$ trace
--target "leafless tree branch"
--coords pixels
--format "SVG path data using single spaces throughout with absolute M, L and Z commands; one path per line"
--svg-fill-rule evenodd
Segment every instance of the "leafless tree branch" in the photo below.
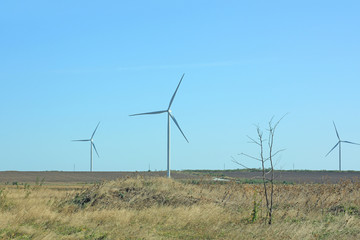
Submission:
M 247 137 L 252 141 L 248 143 L 254 143 L 258 145 L 259 145 L 261 144 L 252 138 L 248 136 Z
M 251 169 L 249 168 L 235 159 L 232 155 L 231 157 L 233 162 L 247 169 Z
M 262 159 L 254 157 L 244 153 L 242 153 L 240 154 L 250 158 L 258 161 L 262 161 Z

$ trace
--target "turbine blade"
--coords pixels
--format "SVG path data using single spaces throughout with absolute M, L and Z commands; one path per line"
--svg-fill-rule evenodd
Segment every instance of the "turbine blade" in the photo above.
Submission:
M 333 120 L 334 127 L 336 131 L 337 136 L 340 142 L 340 138 L 335 124 Z
M 359 143 L 356 143 L 348 141 L 342 141 L 342 142 L 356 145 L 360 145 Z
M 92 146 L 93 146 L 96 153 L 99 158 L 99 155 L 96 148 L 94 143 L 92 141 Z
M 91 137 L 92 140 L 93 138 L 93 137 L 95 133 L 96 132 L 98 127 L 100 123 L 100 120 L 96 127 Z
M 326 154 L 326 156 L 325 157 L 329 155 L 330 153 L 331 152 L 339 145 L 340 141 Z
M 90 141 L 90 139 L 86 140 L 71 140 L 74 141 L 84 141 L 82 142 Z
M 129 115 L 130 116 L 146 115 L 155 114 L 159 114 L 167 112 L 167 110 L 162 110 L 164 111 L 157 111 L 153 112 L 141 113 Z
M 181 129 L 179 125 L 174 116 L 170 113 L 169 114 L 174 122 L 175 123 L 182 134 L 187 142 L 189 143 L 189 142 L 185 135 Z
M 172 104 L 176 94 L 181 83 L 185 74 L 186 73 L 184 73 L 181 78 L 179 83 L 171 99 L 169 104 L 168 109 L 169 110 Z

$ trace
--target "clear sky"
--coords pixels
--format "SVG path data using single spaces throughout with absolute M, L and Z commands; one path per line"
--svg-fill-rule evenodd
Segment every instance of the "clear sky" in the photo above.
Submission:
M 266 129 L 270 117 L 278 118 L 289 112 L 280 124 L 275 137 L 275 149 L 286 149 L 277 159 L 279 169 L 338 169 L 338 149 L 325 158 L 325 154 L 336 144 L 337 138 L 332 123 L 334 119 L 342 139 L 360 143 L 360 1 L 352 1 L 125 1 L 0 1 L 0 170 L 48 170 L 71 171 L 87 171 L 89 167 L 89 144 L 70 140 L 89 138 L 97 123 L 102 121 L 94 139 L 100 158 L 94 157 L 94 171 L 141 171 L 151 169 L 166 170 L 166 115 L 128 117 L 129 114 L 166 109 L 181 76 L 185 72 L 184 79 L 172 106 L 172 110 L 190 143 L 186 141 L 172 123 L 172 169 L 217 169 L 241 167 L 231 162 L 231 155 L 249 167 L 259 167 L 258 163 L 237 155 L 242 152 L 254 155 L 258 153 L 255 146 L 248 143 L 247 135 L 256 137 L 255 123 Z M 343 144 L 343 170 L 360 170 L 360 146 Z

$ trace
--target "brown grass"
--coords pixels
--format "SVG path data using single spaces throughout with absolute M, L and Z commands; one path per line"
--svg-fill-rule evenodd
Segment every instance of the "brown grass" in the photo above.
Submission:
M 265 211 L 261 185 L 238 184 L 232 182 L 224 184 L 202 181 L 194 183 L 171 180 L 163 178 L 124 178 L 95 185 L 79 186 L 2 186 L 0 197 L 0 239 L 7 239 L 360 239 L 360 181 L 345 181 L 338 184 L 322 184 L 276 185 L 274 217 L 274 222 L 272 226 L 265 225 Z M 251 221 L 255 203 L 257 218 Z

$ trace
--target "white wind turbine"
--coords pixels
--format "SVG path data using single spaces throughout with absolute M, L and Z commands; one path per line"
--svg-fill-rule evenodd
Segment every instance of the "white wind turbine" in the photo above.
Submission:
M 95 146 L 94 141 L 93 143 L 93 138 L 98 127 L 100 123 L 101 122 L 99 122 L 96 127 L 90 139 L 78 140 L 71 140 L 73 141 L 90 142 L 90 172 L 92 172 L 93 164 L 93 158 L 92 149 L 94 148 L 97 155 L 99 158 L 99 155 Z
M 170 178 L 170 118 L 172 119 L 184 137 L 187 142 L 189 142 L 185 135 L 181 129 L 177 121 L 173 115 L 171 110 L 170 109 L 176 94 L 181 83 L 185 74 L 183 74 L 177 87 L 171 99 L 168 107 L 167 110 L 158 111 L 143 113 L 129 115 L 129 116 L 148 115 L 156 114 L 167 113 L 168 117 L 167 130 L 167 177 Z
M 347 143 L 356 145 L 360 145 L 360 144 L 348 141 L 344 141 L 340 139 L 335 123 L 333 122 L 335 130 L 337 135 L 338 141 L 336 145 L 327 153 L 325 157 L 329 155 L 338 145 L 339 147 L 339 171 L 341 171 L 341 143 Z

